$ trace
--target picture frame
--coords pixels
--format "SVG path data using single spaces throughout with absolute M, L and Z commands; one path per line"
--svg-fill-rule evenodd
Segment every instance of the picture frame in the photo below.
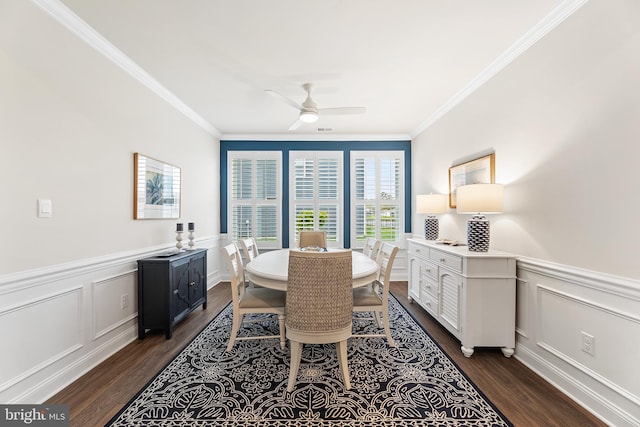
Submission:
M 458 186 L 482 183 L 495 183 L 495 152 L 491 154 L 453 166 L 449 168 L 449 206 L 456 209 L 456 190 Z
M 179 167 L 158 160 L 139 153 L 134 153 L 134 219 L 168 219 L 180 217 L 181 195 L 181 171 Z

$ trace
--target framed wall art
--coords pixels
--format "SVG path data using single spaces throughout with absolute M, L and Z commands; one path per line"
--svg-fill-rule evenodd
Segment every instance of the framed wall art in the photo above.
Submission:
M 495 183 L 495 153 L 494 153 L 457 165 L 453 166 L 449 168 L 449 206 L 456 209 L 456 188 L 460 186 L 481 183 Z
M 180 217 L 181 191 L 181 173 L 180 168 L 138 153 L 134 153 L 134 219 L 168 219 Z

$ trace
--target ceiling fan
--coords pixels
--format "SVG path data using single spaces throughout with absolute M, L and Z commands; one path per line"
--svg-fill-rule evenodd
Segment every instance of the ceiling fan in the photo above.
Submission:
M 318 120 L 320 115 L 337 115 L 360 114 L 367 112 L 365 107 L 348 107 L 326 108 L 317 108 L 317 105 L 311 97 L 311 92 L 314 84 L 306 83 L 301 86 L 307 92 L 307 98 L 301 105 L 279 93 L 272 90 L 265 90 L 269 93 L 278 97 L 283 100 L 289 105 L 299 110 L 299 118 L 287 129 L 290 131 L 294 130 L 304 123 L 312 123 Z

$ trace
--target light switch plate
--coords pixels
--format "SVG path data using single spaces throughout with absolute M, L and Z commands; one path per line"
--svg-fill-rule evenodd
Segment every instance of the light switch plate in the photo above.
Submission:
M 49 199 L 39 199 L 38 202 L 38 217 L 41 218 L 48 218 L 52 217 L 52 201 Z

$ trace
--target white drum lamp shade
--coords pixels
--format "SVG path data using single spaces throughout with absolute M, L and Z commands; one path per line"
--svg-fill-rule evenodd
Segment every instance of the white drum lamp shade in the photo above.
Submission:
M 447 196 L 443 194 L 429 194 L 427 195 L 418 195 L 416 200 L 417 208 L 417 213 L 422 214 L 429 214 L 425 220 L 425 240 L 437 240 L 439 233 L 439 226 L 438 219 L 432 214 L 445 213 L 447 208 Z
M 457 213 L 473 213 L 474 215 L 467 223 L 467 242 L 469 251 L 481 252 L 485 252 L 489 250 L 490 232 L 490 225 L 484 214 L 491 214 L 503 212 L 503 197 L 504 189 L 502 184 L 473 184 L 458 187 L 456 191 Z

